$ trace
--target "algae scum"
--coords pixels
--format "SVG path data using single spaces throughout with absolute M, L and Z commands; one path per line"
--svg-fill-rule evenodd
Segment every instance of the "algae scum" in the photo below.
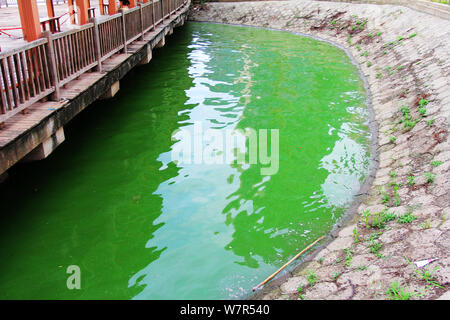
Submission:
M 47 160 L 15 167 L 8 182 L 1 187 L 1 198 L 5 208 L 2 213 L 0 295 L 4 299 L 227 299 L 242 298 L 251 294 L 251 289 L 319 236 L 328 233 L 353 199 L 369 171 L 369 143 L 368 114 L 364 86 L 357 69 L 342 50 L 322 42 L 288 33 L 261 29 L 210 24 L 189 23 L 172 35 L 164 48 L 155 51 L 152 63 L 135 69 L 121 81 L 121 90 L 114 99 L 97 103 L 84 112 L 66 128 L 66 140 Z M 272 175 L 260 174 L 269 164 L 213 161 L 235 151 L 216 143 L 213 149 L 207 139 L 199 140 L 211 156 L 209 164 L 173 160 L 173 149 L 187 150 L 192 142 L 179 132 L 195 132 L 196 125 L 222 138 L 225 131 L 277 129 L 279 142 L 278 170 Z M 78 265 L 81 271 L 81 290 L 68 290 L 66 269 L 69 265 Z M 268 134 L 268 156 L 271 150 L 274 135 Z

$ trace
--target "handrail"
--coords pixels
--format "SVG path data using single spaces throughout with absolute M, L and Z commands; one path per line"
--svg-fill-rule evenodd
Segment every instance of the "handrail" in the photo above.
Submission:
M 93 17 L 89 23 L 67 31 L 52 34 L 48 31 L 44 33 L 44 37 L 17 48 L 8 49 L 0 53 L 0 124 L 17 113 L 24 110 L 36 102 L 44 98 L 59 100 L 59 91 L 61 87 L 93 68 L 102 71 L 102 62 L 120 50 L 126 52 L 128 43 L 144 36 L 146 32 L 155 28 L 165 19 L 187 4 L 189 0 L 153 0 L 146 3 L 141 3 L 137 6 L 108 17 Z

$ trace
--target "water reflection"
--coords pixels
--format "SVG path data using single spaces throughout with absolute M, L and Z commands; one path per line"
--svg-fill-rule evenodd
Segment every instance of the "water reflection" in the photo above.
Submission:
M 195 137 L 195 123 L 201 121 L 204 130 L 257 129 L 280 128 L 280 172 L 272 176 L 260 175 L 261 164 L 202 164 L 174 162 L 172 150 L 193 149 L 192 141 L 175 130 L 171 149 L 157 157 L 161 164 L 160 170 L 166 170 L 171 164 L 178 166 L 178 175 L 160 184 L 154 193 L 163 199 L 162 213 L 155 222 L 165 225 L 154 233 L 146 246 L 164 249 L 160 257 L 130 279 L 130 286 L 137 285 L 145 288 L 134 298 L 188 298 L 237 298 L 247 294 L 252 286 L 286 261 L 312 239 L 327 231 L 358 189 L 367 171 L 367 129 L 363 125 L 366 118 L 362 85 L 338 68 L 333 69 L 321 60 L 320 54 L 303 56 L 306 44 L 319 53 L 325 46 L 304 39 L 302 45 L 288 47 L 280 52 L 279 46 L 287 45 L 289 37 L 273 46 L 269 45 L 260 31 L 244 30 L 242 34 L 225 41 L 222 31 L 223 26 L 196 26 L 188 57 L 190 64 L 188 70 L 193 84 L 186 91 L 188 109 L 178 112 L 187 118 L 179 123 L 181 128 Z M 227 145 L 220 144 L 212 151 L 212 158 L 223 158 L 224 154 L 236 151 L 226 149 Z M 323 90 L 329 79 L 334 77 L 333 82 L 344 83 L 338 90 Z M 335 61 L 346 62 L 346 57 L 333 52 Z M 204 33 L 209 28 L 215 29 L 215 33 Z M 296 70 L 303 70 L 300 81 Z M 202 141 L 204 148 L 208 147 L 208 141 Z M 334 112 L 331 118 L 326 112 Z M 313 62 L 318 68 L 311 68 Z

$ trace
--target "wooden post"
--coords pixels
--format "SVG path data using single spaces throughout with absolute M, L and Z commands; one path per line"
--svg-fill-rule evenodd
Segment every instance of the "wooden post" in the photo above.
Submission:
M 140 11 L 139 9 L 140 13 L 140 17 L 141 33 L 141 40 L 144 34 L 143 18 L 143 13 L 142 4 L 140 3 L 138 4 Z
M 23 35 L 24 39 L 30 42 L 36 40 L 40 38 L 42 34 L 40 25 L 39 14 L 36 0 L 29 0 L 27 1 L 18 1 L 18 6 L 20 17 Z
M 100 41 L 98 23 L 98 18 L 93 18 L 94 28 L 94 37 L 95 51 L 98 65 L 97 66 L 97 70 L 98 72 L 102 72 L 101 54 Z
M 79 25 L 83 25 L 89 22 L 88 10 L 89 8 L 89 0 L 76 0 L 77 7 L 78 11 L 79 19 Z
M 154 6 L 155 0 L 152 0 L 152 12 L 153 20 L 152 18 L 153 22 L 153 32 L 155 29 L 155 15 Z
M 55 51 L 54 52 L 53 41 L 51 36 L 51 32 L 48 30 L 44 32 L 44 37 L 46 37 L 48 41 L 47 46 L 48 50 L 47 51 L 47 59 L 49 62 L 49 70 L 51 74 L 51 82 L 54 87 L 55 87 L 55 91 L 51 97 L 51 99 L 55 101 L 59 101 L 60 99 L 59 77 L 57 69 Z
M 46 0 L 46 5 L 47 9 L 48 17 L 51 18 L 55 17 L 54 7 L 53 4 L 53 0 Z
M 104 15 L 103 0 L 99 0 L 99 6 L 100 14 L 103 15 Z
M 122 33 L 124 46 L 123 51 L 123 53 L 127 54 L 127 45 L 126 32 L 125 15 L 123 10 L 121 11 L 122 17 Z
M 75 12 L 74 8 L 75 10 L 74 4 L 74 0 L 68 0 L 68 6 L 70 18 L 71 24 L 75 24 L 75 17 L 74 10 Z
M 108 11 L 109 15 L 113 15 L 118 13 L 118 9 L 116 0 L 108 0 L 109 2 L 109 6 Z

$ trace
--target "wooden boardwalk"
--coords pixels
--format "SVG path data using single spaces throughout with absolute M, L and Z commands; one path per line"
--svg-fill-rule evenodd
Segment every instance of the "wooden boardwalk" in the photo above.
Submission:
M 36 157 L 28 157 L 40 150 L 41 158 L 45 158 L 51 151 L 59 145 L 62 141 L 55 142 L 55 136 L 57 132 L 61 132 L 64 125 L 90 104 L 102 96 L 129 71 L 137 65 L 150 60 L 153 48 L 163 46 L 167 35 L 172 33 L 174 28 L 183 24 L 189 9 L 190 1 L 185 1 L 179 9 L 148 31 L 126 45 L 126 54 L 120 49 L 101 62 L 101 72 L 91 68 L 88 72 L 84 72 L 74 79 L 68 82 L 59 88 L 59 101 L 42 101 L 36 102 L 27 107 L 24 112 L 18 112 L 4 121 L 0 130 L 0 176 L 13 165 L 25 157 L 36 161 Z M 43 146 L 47 149 L 42 152 Z

